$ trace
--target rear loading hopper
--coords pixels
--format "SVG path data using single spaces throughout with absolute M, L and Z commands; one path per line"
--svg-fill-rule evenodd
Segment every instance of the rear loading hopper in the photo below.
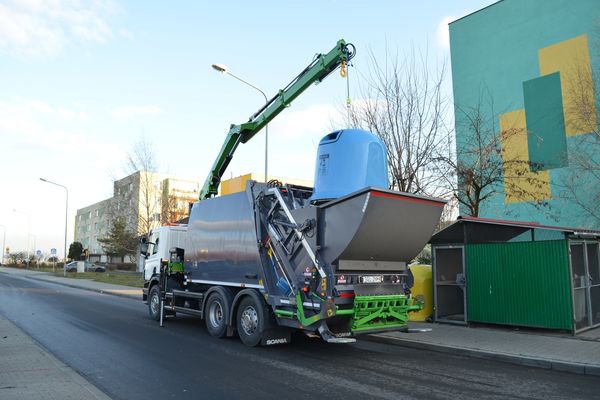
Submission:
M 324 261 L 334 267 L 336 287 L 342 296 L 352 292 L 351 330 L 356 333 L 405 328 L 408 321 L 408 312 L 420 309 L 420 305 L 414 304 L 409 296 L 405 280 L 407 264 L 423 249 L 438 223 L 445 201 L 380 189 L 366 188 L 335 201 L 322 205 L 322 223 L 320 227 L 322 246 L 320 253 Z
M 407 262 L 411 261 L 423 248 L 431 236 L 438 222 L 445 203 L 444 201 L 403 193 L 372 188 L 367 188 L 321 206 L 323 218 L 321 233 L 323 242 L 321 254 L 326 263 L 338 264 L 338 270 L 404 270 Z

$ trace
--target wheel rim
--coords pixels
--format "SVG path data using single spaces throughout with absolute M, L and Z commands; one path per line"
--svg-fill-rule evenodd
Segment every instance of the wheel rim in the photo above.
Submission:
M 160 304 L 159 296 L 156 294 L 155 293 L 152 297 L 151 302 L 151 310 L 153 314 L 157 314 L 159 310 L 159 302 Z
M 247 306 L 243 311 L 241 315 L 241 325 L 242 329 L 246 335 L 252 335 L 256 333 L 258 329 L 258 315 L 255 308 L 251 306 Z
M 216 328 L 221 326 L 223 319 L 223 310 L 220 302 L 219 301 L 216 301 L 212 302 L 209 308 L 209 321 L 211 325 L 211 326 Z

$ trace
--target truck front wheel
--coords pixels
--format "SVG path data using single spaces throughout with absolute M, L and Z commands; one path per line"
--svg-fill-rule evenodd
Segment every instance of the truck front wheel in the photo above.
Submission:
M 261 341 L 264 324 L 264 307 L 260 304 L 251 296 L 245 296 L 242 300 L 238 308 L 237 317 L 237 329 L 241 340 L 245 345 L 253 347 L 258 345 Z
M 222 295 L 218 292 L 213 292 L 208 299 L 206 307 L 206 313 L 205 320 L 207 329 L 210 335 L 216 337 L 221 338 L 226 336 L 228 315 L 228 307 Z
M 157 321 L 160 319 L 160 293 L 158 285 L 153 285 L 149 293 L 148 300 L 148 304 L 150 317 Z

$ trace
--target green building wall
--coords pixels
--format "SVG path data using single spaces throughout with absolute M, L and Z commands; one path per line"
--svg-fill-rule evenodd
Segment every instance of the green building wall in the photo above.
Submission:
M 577 174 L 578 183 L 590 184 L 576 196 L 585 204 L 599 203 L 596 195 L 600 194 L 599 179 L 591 179 L 589 175 L 575 171 L 573 158 L 590 151 L 585 157 L 600 157 L 592 148 L 581 145 L 592 133 L 575 124 L 572 113 L 574 78 L 580 72 L 591 71 L 591 79 L 600 80 L 600 0 L 502 0 L 450 24 L 450 41 L 458 162 L 473 163 L 464 150 L 475 140 L 473 130 L 467 128 L 469 112 L 477 108 L 484 114 L 482 131 L 501 137 L 502 152 L 496 156 L 503 160 L 522 158 L 530 162 L 527 172 L 504 163 L 504 179 L 496 185 L 497 194 L 481 205 L 479 217 L 532 221 L 552 225 L 600 229 L 600 222 L 590 217 L 565 194 L 566 184 Z M 600 94 L 594 93 L 590 87 L 581 93 L 597 102 Z M 594 111 L 595 124 L 600 122 L 600 116 Z M 511 137 L 505 132 L 517 132 Z M 520 188 L 528 194 L 517 193 Z M 467 212 L 461 209 L 461 215 Z

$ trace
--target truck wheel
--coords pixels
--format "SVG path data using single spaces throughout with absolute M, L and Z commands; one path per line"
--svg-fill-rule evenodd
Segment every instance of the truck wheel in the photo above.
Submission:
M 264 323 L 264 307 L 260 304 L 251 296 L 245 296 L 242 300 L 238 308 L 237 317 L 237 328 L 241 340 L 245 345 L 253 347 L 256 346 L 261 342 Z
M 219 292 L 212 293 L 207 301 L 206 310 L 205 321 L 207 329 L 210 335 L 216 337 L 221 338 L 226 336 L 228 315 L 228 306 L 222 296 Z
M 150 317 L 157 321 L 160 319 L 160 293 L 158 285 L 154 285 L 151 289 L 148 298 L 148 304 Z

